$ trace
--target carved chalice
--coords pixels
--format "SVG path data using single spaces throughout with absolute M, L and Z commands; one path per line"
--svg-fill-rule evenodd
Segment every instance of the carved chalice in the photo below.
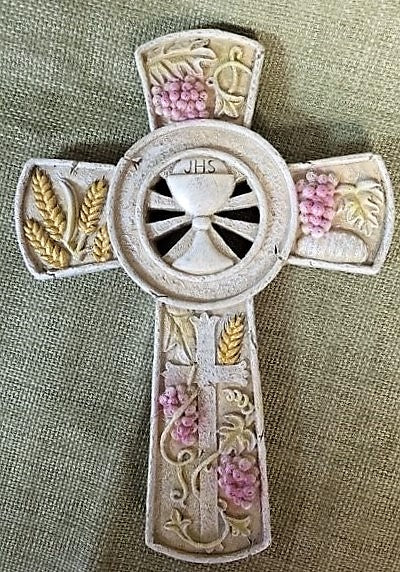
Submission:
M 233 265 L 233 259 L 220 252 L 212 240 L 210 233 L 212 223 L 211 216 L 223 208 L 233 191 L 235 184 L 234 175 L 222 173 L 214 173 L 212 174 L 173 174 L 168 176 L 167 183 L 176 202 L 186 213 L 192 217 L 192 227 L 194 235 L 190 248 L 173 263 L 174 267 L 185 272 L 198 275 L 209 274 L 221 271 Z

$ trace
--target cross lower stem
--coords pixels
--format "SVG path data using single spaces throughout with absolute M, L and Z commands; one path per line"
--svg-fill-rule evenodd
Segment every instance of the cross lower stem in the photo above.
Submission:
M 211 466 L 201 471 L 199 476 L 200 484 L 199 505 L 200 503 L 200 522 L 201 538 L 203 542 L 208 542 L 217 537 L 219 533 L 218 512 L 218 487 L 217 483 L 215 462 L 210 465 Z M 216 416 L 217 407 L 216 398 L 216 392 L 214 386 L 204 386 L 201 391 L 198 398 L 198 406 L 199 412 L 206 411 L 211 412 L 215 412 L 214 415 L 203 415 L 199 420 L 198 432 L 199 446 L 199 451 L 202 452 L 202 456 L 208 457 L 217 451 Z
M 248 550 L 251 538 L 251 552 L 257 552 L 269 544 L 269 517 L 263 427 L 262 401 L 256 351 L 256 341 L 252 301 L 215 312 L 200 312 L 177 309 L 158 303 L 156 314 L 156 331 L 153 379 L 153 402 L 150 453 L 147 525 L 146 536 L 148 545 L 167 554 L 200 562 L 217 562 L 229 560 L 231 550 Z M 166 419 L 160 410 L 159 397 L 168 386 L 178 386 L 184 384 L 190 392 L 196 391 L 198 415 L 198 441 L 190 446 L 179 445 L 170 433 L 168 443 L 164 443 L 177 459 L 183 446 L 186 451 L 182 474 L 178 475 L 176 467 L 166 462 L 160 450 L 160 435 L 165 437 Z M 261 486 L 259 499 L 251 510 L 236 507 L 225 498 L 218 485 L 217 465 L 219 456 L 230 452 L 235 442 L 243 454 L 252 456 L 259 465 Z M 223 363 L 217 350 L 223 326 L 230 318 L 239 313 L 244 314 L 245 338 L 238 363 Z M 254 436 L 254 441 L 249 450 L 232 434 L 226 442 L 227 451 L 219 431 L 222 427 L 230 424 L 235 416 L 243 423 L 248 422 L 245 409 L 241 410 L 239 403 L 225 398 L 225 392 L 218 389 L 221 383 L 221 389 L 235 390 L 249 399 L 241 401 L 245 405 L 251 400 L 254 410 L 255 426 L 250 419 L 248 429 Z M 182 475 L 186 478 L 185 489 L 188 493 L 183 505 L 171 495 Z M 242 518 L 251 524 L 248 533 L 232 529 Z M 177 339 L 171 340 L 171 331 Z M 181 335 L 187 338 L 184 344 Z

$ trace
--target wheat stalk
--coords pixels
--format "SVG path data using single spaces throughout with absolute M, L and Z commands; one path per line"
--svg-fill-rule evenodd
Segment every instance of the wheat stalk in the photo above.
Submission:
M 108 189 L 107 183 L 104 178 L 93 182 L 88 189 L 83 201 L 79 215 L 79 222 L 78 222 L 80 230 L 86 235 L 92 234 L 97 228 L 104 205 Z
M 45 171 L 36 168 L 33 173 L 32 178 L 32 187 L 36 205 L 43 219 L 45 228 L 50 236 L 55 240 L 61 240 L 66 227 L 66 217 L 61 207 L 58 203 L 57 197 L 54 192 L 50 178 Z
M 108 230 L 106 224 L 105 226 L 100 227 L 96 234 L 95 239 L 93 245 L 93 255 L 97 262 L 104 262 L 108 261 L 111 257 L 111 244 L 109 235 Z
M 50 266 L 56 268 L 64 268 L 68 266 L 70 258 L 69 253 L 61 246 L 55 242 L 45 228 L 42 227 L 41 224 L 33 219 L 27 219 L 24 225 L 25 234 L 30 244 L 35 252 Z
M 229 365 L 238 363 L 240 356 L 244 333 L 244 315 L 242 314 L 232 316 L 225 325 L 223 330 L 220 335 L 217 352 L 219 363 Z

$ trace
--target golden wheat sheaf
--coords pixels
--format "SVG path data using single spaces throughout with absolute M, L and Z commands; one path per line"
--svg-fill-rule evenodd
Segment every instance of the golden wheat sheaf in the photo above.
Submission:
M 218 360 L 220 364 L 231 365 L 239 363 L 245 328 L 245 319 L 243 314 L 237 314 L 230 318 L 226 323 L 221 333 L 218 344 L 217 353 Z
M 43 170 L 36 168 L 32 175 L 31 183 L 36 206 L 42 217 L 44 228 L 53 240 L 61 240 L 66 227 L 66 217 L 59 203 L 50 178 L 47 173 Z
M 28 219 L 25 221 L 24 228 L 25 234 L 32 248 L 49 266 L 59 269 L 65 268 L 69 265 L 70 257 L 69 253 L 60 245 L 55 242 L 48 231 L 38 222 L 33 219 Z
M 93 234 L 97 229 L 104 206 L 108 189 L 108 184 L 104 178 L 95 181 L 90 185 L 87 191 L 82 204 L 79 215 L 79 222 L 78 220 L 79 229 L 86 235 Z
M 96 234 L 93 246 L 92 252 L 94 257 L 97 262 L 105 262 L 110 260 L 112 254 L 111 243 L 107 227 L 107 225 L 102 225 L 98 230 Z

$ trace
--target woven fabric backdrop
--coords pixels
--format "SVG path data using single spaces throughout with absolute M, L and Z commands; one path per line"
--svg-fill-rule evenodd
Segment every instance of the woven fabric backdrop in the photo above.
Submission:
M 150 0 L 145 2 L 85 0 L 2 0 L 0 18 L 1 248 L 1 375 L 0 572 L 189 571 L 199 570 L 297 572 L 398 572 L 400 564 L 399 313 L 400 238 L 398 226 L 386 266 L 377 278 L 288 267 L 256 298 L 256 306 L 267 440 L 273 544 L 266 552 L 242 562 L 210 567 L 177 562 L 147 550 L 144 544 L 145 505 L 154 302 L 120 270 L 46 283 L 35 282 L 24 267 L 13 229 L 13 199 L 21 166 L 30 157 L 52 157 L 115 163 L 128 147 L 148 130 L 143 95 L 133 60 L 134 49 L 143 42 L 170 32 L 199 27 L 216 27 L 253 36 L 266 46 L 266 57 L 253 128 L 272 143 L 289 162 L 372 150 L 383 155 L 397 192 L 400 180 L 400 8 L 398 0 L 294 1 L 206 0 Z

